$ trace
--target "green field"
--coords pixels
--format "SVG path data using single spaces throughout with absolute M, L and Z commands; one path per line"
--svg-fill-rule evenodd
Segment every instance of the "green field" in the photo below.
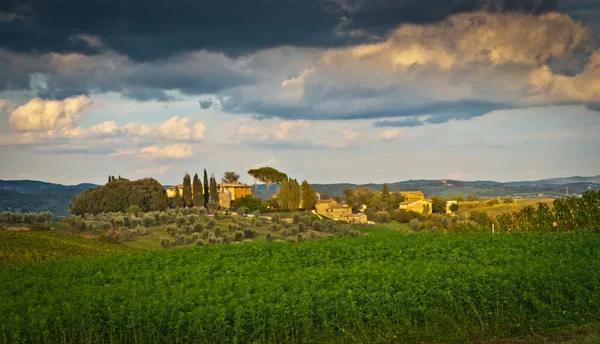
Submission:
M 133 250 L 121 245 L 102 242 L 98 240 L 93 240 L 60 233 L 47 231 L 43 232 L 17 231 L 0 231 L 0 265 L 9 264 L 39 263 L 51 260 L 55 260 L 75 258 L 85 258 L 97 256 L 102 256 L 114 253 L 132 252 Z
M 117 254 L 86 260 L 55 261 L 34 265 L 5 265 L 0 272 L 0 337 L 5 342 L 29 343 L 52 342 L 117 342 L 160 343 L 204 342 L 305 343 L 354 343 L 487 342 L 491 338 L 522 336 L 529 338 L 587 324 L 597 324 L 600 319 L 600 236 L 590 233 L 489 235 L 483 234 L 460 235 L 383 233 L 382 229 L 368 229 L 369 235 L 353 238 L 308 240 L 297 243 L 259 243 L 211 246 Z

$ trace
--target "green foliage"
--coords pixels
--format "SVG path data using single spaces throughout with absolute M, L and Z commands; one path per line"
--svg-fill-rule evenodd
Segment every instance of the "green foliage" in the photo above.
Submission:
M 469 194 L 467 197 L 467 201 L 477 201 L 479 200 L 479 196 L 475 194 Z
M 10 212 L 0 212 L 0 224 L 47 224 L 52 222 L 53 215 L 51 212 L 33 213 L 25 213 L 25 214 Z
M 472 211 L 469 215 L 468 220 L 473 222 L 477 224 L 482 231 L 487 231 L 487 230 L 491 231 L 492 219 L 490 219 L 487 213 L 483 211 Z
M 232 202 L 231 207 L 236 209 L 243 208 L 253 211 L 255 211 L 263 208 L 263 204 L 260 200 L 255 198 L 250 195 L 247 195 L 240 198 L 239 198 Z
M 420 231 L 423 226 L 423 225 L 419 219 L 415 218 L 409 221 L 409 226 L 412 231 Z
M 313 186 L 305 180 L 302 182 L 301 189 L 301 194 L 303 206 L 303 208 L 307 210 L 311 210 L 315 208 L 316 201 L 317 201 L 315 192 Z
M 133 181 L 129 181 L 125 179 L 116 180 L 99 187 L 88 189 L 78 195 L 74 196 L 71 202 L 70 207 L 71 214 L 82 215 L 86 213 L 95 214 L 106 212 L 116 212 L 123 211 L 133 205 L 137 205 L 143 211 L 160 211 L 166 209 L 166 202 L 165 191 L 160 183 L 155 180 L 150 178 Z
M 59 233 L 53 231 L 35 232 L 26 232 L 0 231 L 0 271 L 3 265 L 10 264 L 35 264 L 53 260 L 62 260 L 70 258 L 84 258 L 107 255 L 113 253 L 131 252 L 132 250 L 124 246 L 105 243 L 97 240 L 93 240 Z
M 372 214 L 367 218 L 371 221 L 373 221 L 377 223 L 386 223 L 390 222 L 391 218 L 390 214 L 386 211 L 379 211 L 377 212 Z
M 136 215 L 142 211 L 140 207 L 137 205 L 131 205 L 123 212 L 131 214 L 136 214 Z
M 215 202 L 216 202 L 218 206 L 219 199 L 219 195 L 217 189 L 217 185 L 216 180 L 214 176 L 211 176 L 210 181 L 210 201 Z
M 278 198 L 279 208 L 284 209 L 289 209 L 289 201 L 290 187 L 288 178 L 285 178 L 280 182 L 279 187 L 279 193 Z
M 300 188 L 298 183 L 296 179 L 290 179 L 289 182 L 289 193 L 288 208 L 293 211 L 297 210 L 299 208 L 300 198 Z
M 555 199 L 553 203 L 554 208 L 552 211 L 546 203 L 538 203 L 537 209 L 531 206 L 527 206 L 517 211 L 500 215 L 497 219 L 501 232 L 554 231 L 573 231 L 600 228 L 600 191 L 589 190 L 583 193 L 581 197 L 571 197 Z M 553 225 L 556 221 L 556 227 Z
M 183 179 L 183 193 L 182 191 L 183 205 L 186 207 L 191 207 L 192 205 L 192 188 L 190 174 L 186 173 Z
M 222 182 L 225 183 L 236 183 L 239 181 L 240 175 L 232 171 L 227 171 L 223 173 Z
M 209 182 L 209 181 L 206 169 L 204 169 L 203 175 L 203 179 L 204 193 L 203 191 L 204 202 L 203 206 L 206 208 L 210 199 Z
M 436 196 L 435 196 L 433 197 L 432 198 L 432 213 L 441 214 L 445 214 L 446 210 L 446 202 L 442 199 Z
M 164 250 L 132 255 L 114 255 L 100 259 L 67 261 L 0 269 L 0 331 L 7 342 L 87 342 L 90 337 L 95 342 L 193 342 L 200 343 L 233 342 L 271 343 L 386 342 L 418 342 L 444 341 L 458 343 L 501 337 L 518 336 L 531 332 L 538 334 L 558 328 L 597 321 L 600 307 L 599 285 L 600 281 L 599 236 L 588 233 L 517 235 L 402 235 L 379 238 L 348 230 L 348 234 L 361 237 L 311 242 L 205 246 L 184 250 Z M 189 241 L 192 237 L 165 239 L 163 246 L 171 247 L 174 240 Z M 199 245 L 220 240 L 210 236 L 195 241 Z
M 175 189 L 175 194 L 173 198 L 173 204 L 172 202 L 173 208 L 181 208 L 184 206 L 184 202 L 179 190 L 177 186 Z
M 492 206 L 500 204 L 500 200 L 496 198 L 493 198 L 489 200 L 485 203 L 489 206 L 492 207 Z
M 505 196 L 507 197 L 502 198 L 502 202 L 505 204 L 511 204 L 515 201 L 514 200 L 512 197 L 508 196 Z
M 459 209 L 459 205 L 458 203 L 454 203 L 449 206 L 449 210 L 453 213 L 456 213 Z
M 389 189 L 386 183 L 384 183 L 382 188 L 381 197 L 381 198 L 383 202 L 387 202 L 389 200 L 390 194 Z
M 267 199 L 269 199 L 269 191 L 270 185 L 274 183 L 278 183 L 287 178 L 286 174 L 275 169 L 271 167 L 262 167 L 254 169 L 250 169 L 247 173 L 252 176 L 255 180 L 259 180 L 265 183 L 266 187 Z
M 193 180 L 192 191 L 193 193 L 192 200 L 194 207 L 200 207 L 204 206 L 203 198 L 202 185 L 199 178 L 197 172 L 194 176 Z

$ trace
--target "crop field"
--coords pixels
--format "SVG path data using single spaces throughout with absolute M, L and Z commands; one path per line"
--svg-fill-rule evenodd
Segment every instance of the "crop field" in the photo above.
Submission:
M 120 253 L 134 251 L 121 245 L 107 243 L 50 231 L 39 232 L 19 231 L 0 231 L 0 265 L 9 264 L 38 263 L 47 261 L 74 258 L 83 258 L 107 255 L 113 253 Z
M 462 234 L 444 235 L 436 233 L 380 235 L 373 229 L 367 236 L 274 243 L 248 243 L 237 245 L 219 245 L 118 254 L 87 260 L 62 260 L 33 265 L 6 265 L 0 271 L 0 336 L 3 342 L 27 343 L 58 342 L 70 343 L 97 342 L 178 343 L 187 342 L 319 343 L 342 342 L 376 343 L 465 342 L 500 337 L 525 336 L 596 323 L 600 320 L 600 235 L 584 232 L 553 234 L 516 234 L 508 235 Z
M 502 203 L 490 206 L 484 201 L 468 201 L 460 202 L 459 205 L 460 209 L 468 212 L 474 210 L 484 211 L 491 217 L 495 217 L 504 213 L 507 213 L 522 209 L 527 206 L 531 206 L 536 207 L 538 203 L 542 203 L 547 204 L 551 209 L 553 206 L 553 198 L 529 198 L 527 199 L 517 199 L 516 206 L 512 203 L 508 204 Z

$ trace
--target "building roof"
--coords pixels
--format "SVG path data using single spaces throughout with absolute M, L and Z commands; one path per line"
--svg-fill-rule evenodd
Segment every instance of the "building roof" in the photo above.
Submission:
M 175 185 L 167 187 L 164 188 L 166 189 L 174 189 L 176 188 L 181 189 L 183 188 L 183 184 L 179 184 L 181 185 Z
M 417 199 L 411 199 L 404 201 L 400 203 L 402 205 L 406 205 L 411 204 L 415 202 L 421 201 L 423 200 Z
M 219 187 L 237 188 L 241 188 L 252 187 L 244 183 L 245 184 L 240 183 L 222 183 L 217 186 Z
M 425 197 L 424 193 L 420 191 L 400 191 L 400 194 L 404 196 L 408 196 L 410 198 L 416 197 L 423 198 Z

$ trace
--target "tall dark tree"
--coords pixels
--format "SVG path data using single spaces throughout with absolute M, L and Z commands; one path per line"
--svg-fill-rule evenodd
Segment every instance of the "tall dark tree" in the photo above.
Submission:
M 228 171 L 226 172 L 225 172 L 222 178 L 222 182 L 225 183 L 236 183 L 239 181 L 240 175 L 232 171 Z
M 206 169 L 204 169 L 204 175 L 203 179 L 204 189 L 204 195 L 203 193 L 204 199 L 204 207 L 206 208 L 208 204 L 209 200 L 209 183 Z
M 217 184 L 214 175 L 211 175 L 210 182 L 210 200 L 215 202 L 218 204 L 219 197 L 217 189 Z
M 299 208 L 300 198 L 300 193 L 298 181 L 294 179 L 290 179 L 289 182 L 289 199 L 288 201 L 289 205 L 289 209 L 294 210 L 298 209 Z
M 175 194 L 173 200 L 173 208 L 179 208 L 183 207 L 184 203 L 183 204 L 183 199 L 180 192 L 178 188 L 176 186 L 175 190 Z
M 302 182 L 301 189 L 301 195 L 303 206 L 303 208 L 307 210 L 311 210 L 315 207 L 316 201 L 316 195 L 313 186 L 310 184 L 305 180 Z
M 382 201 L 387 202 L 389 200 L 390 194 L 388 187 L 386 183 L 384 183 L 382 190 Z
M 280 182 L 279 189 L 279 194 L 278 198 L 279 206 L 282 209 L 289 209 L 289 195 L 290 191 L 289 186 L 289 182 L 287 178 L 285 178 Z
M 183 179 L 183 202 L 185 207 L 191 207 L 192 205 L 192 188 L 190 174 L 186 173 Z
M 192 191 L 193 195 L 192 199 L 193 201 L 193 205 L 198 207 L 203 206 L 203 198 L 202 185 L 199 178 L 197 173 L 196 173 L 193 178 Z

